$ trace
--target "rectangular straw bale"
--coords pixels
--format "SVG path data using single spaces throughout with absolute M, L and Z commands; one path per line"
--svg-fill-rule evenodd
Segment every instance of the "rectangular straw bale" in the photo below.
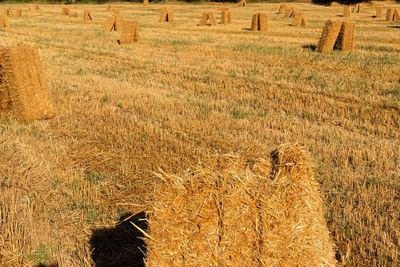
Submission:
M 284 14 L 286 13 L 288 9 L 288 5 L 286 3 L 282 3 L 280 6 L 278 11 L 277 14 Z
M 383 8 L 381 7 L 376 7 L 376 18 L 381 18 L 383 15 Z
M 386 21 L 393 21 L 394 15 L 394 9 L 392 8 L 388 8 L 390 9 L 387 9 L 386 17 Z
M 304 14 L 305 13 L 296 13 L 296 14 L 293 21 L 292 26 L 306 26 L 307 24 L 307 20 Z
M 38 4 L 37 4 L 34 6 L 34 10 L 40 10 L 40 8 Z
M 338 35 L 341 29 L 342 22 L 337 20 L 328 20 L 325 25 L 321 34 L 321 36 L 318 44 L 316 50 L 320 52 L 331 51 L 333 48 L 335 44 Z
M 22 15 L 22 10 L 21 9 L 17 9 L 15 12 L 15 16 L 17 17 L 21 17 Z
M 343 51 L 352 51 L 354 50 L 355 42 L 355 35 L 356 23 L 353 21 L 344 21 L 346 22 L 342 22 L 341 28 L 339 33 L 334 47 Z
M 210 25 L 214 26 L 215 24 L 216 26 L 216 20 L 213 12 L 209 12 L 209 17 Z
M 120 44 L 125 44 L 129 43 L 136 42 L 139 40 L 139 36 L 138 25 L 136 21 L 129 20 L 125 20 L 123 24 L 121 35 L 121 37 L 119 41 Z
M 227 9 L 221 11 L 221 24 L 227 24 L 232 23 L 232 21 L 231 10 Z
M 330 237 L 324 216 L 323 205 L 319 192 L 319 185 L 314 176 L 314 165 L 311 161 L 311 155 L 305 148 L 298 145 L 282 145 L 270 153 L 257 154 L 251 153 L 247 154 L 219 155 L 181 175 L 158 174 L 160 181 L 155 189 L 151 205 L 147 214 L 148 228 L 146 241 L 147 247 L 147 257 L 145 261 L 147 267 L 160 266 L 335 266 L 336 262 L 333 243 Z
M 69 8 L 64 8 L 66 7 L 62 8 L 62 15 L 70 16 L 71 12 L 70 12 Z
M 254 31 L 265 31 L 268 29 L 267 14 L 263 13 L 257 13 L 259 14 L 254 14 L 252 17 L 251 30 Z
M 0 28 L 6 28 L 10 27 L 10 26 L 7 16 L 3 15 L 0 15 Z
M 296 13 L 295 8 L 289 8 L 286 12 L 284 17 L 292 18 L 294 17 Z
M 113 14 L 115 15 L 119 14 L 119 9 L 113 9 Z
M 247 6 L 247 4 L 246 0 L 241 0 L 240 2 L 240 6 Z
M 114 15 L 115 17 L 115 31 L 121 31 L 123 27 L 124 23 L 123 16 L 121 15 Z
M 169 22 L 173 22 L 174 20 L 174 13 L 172 9 L 168 9 L 167 15 L 166 17 L 166 21 Z
M 343 17 L 350 17 L 351 13 L 351 11 L 350 6 L 346 6 L 348 5 L 344 6 Z
M 199 24 L 201 26 L 205 26 L 207 22 L 209 17 L 208 13 L 204 13 L 203 12 L 202 17 Z
M 52 117 L 54 113 L 52 100 L 46 87 L 38 49 L 34 47 L 26 45 L 8 47 L 0 47 L 0 85 L 0 96 L 7 98 L 0 100 L 0 113 L 4 114 L 8 114 L 11 108 L 18 119 L 25 120 L 44 119 Z
M 108 18 L 104 26 L 103 30 L 106 32 L 110 32 L 114 30 L 115 30 L 115 23 L 116 19 L 115 16 L 112 16 Z
M 91 11 L 85 10 L 84 13 L 84 19 L 85 21 L 89 20 L 93 20 L 94 18 Z
M 362 7 L 361 4 L 356 4 L 353 9 L 353 13 L 360 13 L 362 11 Z
M 258 29 L 258 14 L 254 14 L 252 17 L 251 26 L 250 30 L 253 31 L 257 31 Z
M 394 9 L 393 20 L 396 22 L 400 22 L 400 14 L 399 9 Z
M 167 14 L 168 14 L 167 10 L 164 10 L 163 8 L 161 17 L 159 21 L 162 22 L 168 21 L 167 20 Z
M 146 6 L 149 5 L 149 0 L 144 0 L 143 4 Z

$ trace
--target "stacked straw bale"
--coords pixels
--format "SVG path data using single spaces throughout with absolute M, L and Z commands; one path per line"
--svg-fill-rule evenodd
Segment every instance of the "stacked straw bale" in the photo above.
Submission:
M 387 10 L 386 17 L 386 21 L 393 21 L 394 19 L 394 8 L 390 8 L 388 9 Z
M 323 214 L 322 203 L 318 190 L 318 184 L 314 177 L 314 167 L 310 160 L 310 154 L 300 145 L 283 145 L 269 154 L 227 155 L 216 157 L 207 163 L 187 172 L 184 176 L 174 176 L 163 173 L 158 176 L 163 182 L 156 188 L 152 206 L 148 214 L 149 231 L 146 238 L 147 250 L 146 266 L 320 266 L 335 266 L 334 246 L 330 238 Z
M 94 19 L 93 15 L 91 11 L 85 10 L 84 13 L 84 21 L 93 20 L 94 20 Z
M 397 22 L 400 22 L 400 14 L 399 9 L 395 9 L 394 12 L 394 16 L 393 20 Z
M 103 30 L 106 32 L 117 31 L 121 31 L 123 26 L 124 22 L 122 15 L 114 15 L 107 19 L 105 26 L 104 24 L 104 26 Z
M 350 6 L 345 5 L 344 7 L 343 16 L 344 17 L 350 17 L 351 13 L 351 11 Z
M 139 36 L 138 25 L 136 21 L 126 20 L 125 20 L 123 24 L 121 35 L 119 42 L 121 44 L 126 44 L 134 42 L 136 42 L 139 40 Z
M 356 4 L 354 7 L 352 12 L 354 13 L 358 13 L 362 12 L 362 5 L 360 4 Z
M 230 9 L 225 9 L 221 11 L 221 24 L 228 24 L 232 23 L 232 13 Z
M 284 17 L 287 18 L 294 18 L 296 13 L 296 12 L 295 8 L 291 8 L 287 9 L 287 10 Z
M 247 6 L 247 1 L 245 0 L 241 0 L 239 6 L 244 7 L 242 6 Z
M 280 6 L 278 11 L 277 14 L 284 14 L 286 13 L 288 9 L 288 5 L 286 3 L 282 3 Z
M 204 13 L 203 12 L 202 17 L 200 21 L 199 26 L 205 26 L 209 20 L 211 26 L 217 25 L 216 24 L 216 22 L 215 17 L 213 12 L 206 12 L 208 13 Z
M 376 16 L 374 17 L 379 18 L 381 18 L 383 15 L 383 8 L 381 7 L 376 7 Z
M 352 21 L 344 21 L 346 22 L 342 22 L 341 28 L 339 33 L 334 47 L 337 49 L 344 51 L 352 51 L 354 50 L 355 42 L 355 35 L 356 23 Z
M 343 22 L 336 20 L 328 20 L 324 27 L 316 50 L 322 52 L 331 51 L 334 47 L 343 51 L 354 51 L 355 27 L 356 26 L 355 22 L 349 21 Z
M 70 12 L 69 8 L 64 8 L 66 7 L 62 8 L 62 15 L 70 16 L 71 12 Z
M 3 15 L 0 15 L 0 28 L 6 28 L 10 27 L 10 26 L 7 16 Z
M 174 15 L 173 10 L 168 7 L 163 7 L 162 12 L 161 19 L 160 17 L 160 22 L 173 22 L 174 20 Z
M 22 46 L 0 47 L 0 110 L 0 115 L 7 115 L 13 111 L 18 119 L 24 120 L 45 119 L 53 117 L 53 104 L 51 100 L 45 83 L 39 55 L 38 49 L 27 45 L 20 45 Z
M 292 26 L 306 26 L 308 22 L 306 17 L 304 13 L 296 13 L 296 14 L 292 23 Z
M 268 30 L 268 25 L 267 14 L 263 13 L 257 13 L 259 14 L 254 14 L 252 17 L 251 27 L 251 31 L 264 31 Z

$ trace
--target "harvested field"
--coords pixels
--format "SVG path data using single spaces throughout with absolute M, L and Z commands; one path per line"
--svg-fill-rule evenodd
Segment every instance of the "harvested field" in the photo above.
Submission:
M 85 10 L 91 10 L 96 19 L 90 22 L 61 15 L 62 5 L 39 4 L 40 10 L 21 17 L 9 17 L 10 28 L 0 28 L 0 43 L 4 46 L 27 44 L 38 47 L 46 85 L 54 102 L 54 119 L 22 122 L 13 115 L 0 119 L 0 266 L 30 266 L 57 263 L 61 266 L 90 266 L 110 263 L 118 259 L 127 264 L 142 257 L 138 247 L 141 240 L 133 240 L 120 219 L 149 207 L 153 202 L 154 188 L 161 184 L 155 173 L 164 172 L 182 177 L 187 170 L 217 155 L 242 153 L 250 149 L 256 153 L 267 153 L 277 145 L 300 142 L 309 150 L 319 184 L 323 213 L 335 247 L 336 260 L 340 264 L 350 266 L 400 266 L 400 181 L 400 79 L 400 31 L 398 22 L 375 18 L 376 7 L 365 5 L 360 13 L 351 13 L 351 20 L 356 23 L 355 50 L 349 53 L 336 50 L 319 54 L 315 49 L 327 19 L 342 20 L 343 6 L 332 7 L 295 3 L 289 3 L 298 12 L 307 14 L 308 27 L 291 27 L 289 19 L 277 14 L 280 4 L 249 3 L 246 7 L 227 5 L 235 19 L 231 24 L 217 24 L 212 27 L 197 27 L 201 14 L 212 11 L 219 23 L 221 13 L 217 5 L 168 3 L 174 11 L 174 23 L 159 23 L 160 11 L 164 5 L 152 3 L 148 5 L 112 3 L 126 21 L 137 21 L 140 28 L 140 40 L 132 45 L 119 45 L 120 32 L 104 32 L 103 27 L 113 11 L 107 11 L 107 5 L 68 5 L 71 11 L 83 15 Z M 268 32 L 253 32 L 248 30 L 251 16 L 261 12 L 268 15 Z M 9 8 L 26 10 L 30 5 L 0 4 L 0 11 Z M 400 8 L 398 4 L 383 5 L 384 14 L 388 8 Z M 134 223 L 144 229 L 138 218 Z M 0 96 L 6 94 L 0 85 Z

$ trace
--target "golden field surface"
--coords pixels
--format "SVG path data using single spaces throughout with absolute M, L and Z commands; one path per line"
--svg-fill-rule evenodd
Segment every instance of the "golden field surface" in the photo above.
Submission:
M 112 12 L 106 10 L 106 5 L 70 5 L 71 11 L 79 13 L 79 19 L 61 15 L 62 5 L 40 5 L 40 11 L 23 12 L 23 17 L 9 17 L 11 28 L 0 29 L 0 45 L 29 44 L 38 47 L 47 84 L 56 107 L 56 117 L 46 121 L 19 122 L 12 116 L 0 120 L 0 266 L 30 266 L 42 263 L 63 266 L 89 266 L 94 265 L 92 237 L 94 230 L 114 228 L 122 215 L 140 210 L 149 205 L 156 180 L 154 173 L 161 171 L 178 174 L 213 155 L 221 153 L 232 153 L 249 150 L 266 151 L 283 143 L 301 143 L 309 149 L 316 164 L 316 176 L 320 185 L 328 227 L 335 244 L 338 264 L 350 266 L 400 266 L 400 25 L 375 17 L 375 6 L 365 6 L 362 13 L 352 13 L 351 19 L 357 23 L 355 51 L 350 53 L 337 52 L 321 53 L 313 51 L 327 19 L 342 19 L 343 7 L 330 7 L 296 3 L 289 5 L 306 14 L 310 25 L 303 27 L 290 27 L 292 20 L 276 14 L 279 4 L 254 3 L 244 7 L 229 5 L 169 4 L 174 11 L 175 21 L 171 23 L 159 23 L 163 4 L 114 4 L 125 19 L 134 19 L 139 23 L 140 41 L 125 46 L 117 43 L 120 33 L 103 33 L 103 25 Z M 221 7 L 231 7 L 233 24 L 197 27 L 203 12 L 214 11 L 219 22 Z M 268 32 L 249 32 L 252 15 L 260 12 L 268 13 Z M 83 10 L 93 10 L 94 21 L 83 22 Z M 7 7 L 26 9 L 34 5 L 9 5 L 1 4 L 0 13 Z M 397 6 L 386 3 L 385 7 Z

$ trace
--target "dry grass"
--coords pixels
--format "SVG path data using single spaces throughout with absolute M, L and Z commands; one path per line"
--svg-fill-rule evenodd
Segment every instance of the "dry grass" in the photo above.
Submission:
M 169 173 L 179 174 L 213 154 L 241 152 L 253 143 L 256 153 L 278 144 L 298 141 L 308 147 L 317 166 L 317 179 L 320 184 L 326 220 L 337 248 L 336 255 L 340 263 L 350 265 L 399 265 L 399 224 L 400 100 L 399 61 L 400 41 L 398 24 L 375 18 L 375 7 L 364 6 L 362 13 L 352 13 L 352 19 L 357 23 L 356 46 L 353 53 L 337 51 L 321 54 L 310 48 L 317 44 L 325 22 L 343 14 L 343 7 L 326 7 L 307 4 L 292 4 L 296 11 L 308 14 L 308 27 L 290 27 L 291 21 L 276 13 L 280 4 L 249 4 L 246 8 L 230 5 L 235 23 L 210 27 L 197 27 L 201 13 L 213 10 L 219 15 L 214 5 L 172 5 L 175 17 L 172 23 L 159 23 L 161 5 L 153 4 L 146 7 L 141 3 L 136 5 L 116 4 L 124 18 L 138 21 L 141 34 L 140 42 L 127 46 L 118 45 L 119 32 L 106 33 L 101 30 L 110 13 L 104 5 L 77 5 L 72 11 L 92 10 L 96 21 L 87 21 L 61 16 L 61 5 L 40 5 L 41 10 L 20 18 L 9 18 L 12 27 L 1 29 L 0 42 L 5 45 L 30 44 L 39 47 L 46 81 L 55 105 L 56 117 L 50 120 L 22 123 L 11 117 L 0 121 L 0 243 L 1 265 L 26 265 L 57 262 L 62 266 L 88 266 L 93 265 L 89 243 L 94 228 L 113 227 L 123 213 L 138 211 L 152 199 L 155 180 L 154 173 L 160 168 Z M 257 33 L 245 30 L 249 25 L 249 18 L 261 10 L 269 16 L 269 31 Z M 23 8 L 23 5 L 2 5 L 0 9 Z

